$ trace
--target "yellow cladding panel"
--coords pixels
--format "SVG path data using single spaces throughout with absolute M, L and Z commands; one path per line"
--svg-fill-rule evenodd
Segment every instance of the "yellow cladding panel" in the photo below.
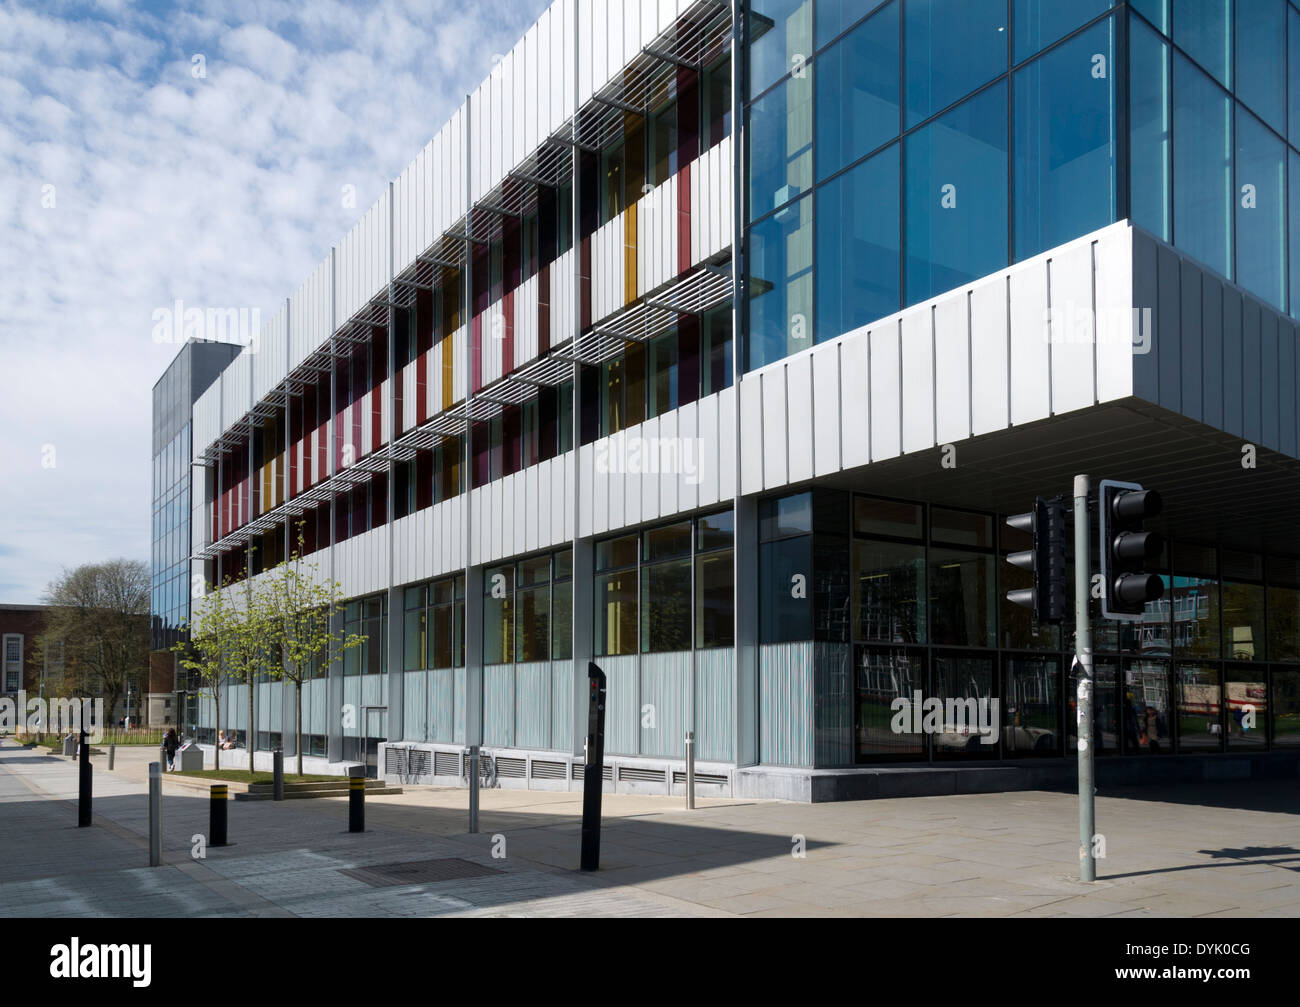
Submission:
M 624 248 L 625 286 L 624 303 L 629 304 L 635 301 L 637 296 L 637 202 L 632 202 L 627 208 L 624 214 Z

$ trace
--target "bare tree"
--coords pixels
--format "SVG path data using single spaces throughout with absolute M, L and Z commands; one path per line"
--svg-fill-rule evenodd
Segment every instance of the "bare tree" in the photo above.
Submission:
M 147 681 L 149 650 L 150 575 L 146 563 L 122 558 L 65 570 L 48 586 L 43 600 L 50 606 L 43 630 L 36 642 L 36 658 L 43 661 L 46 654 L 54 658 L 52 687 L 85 696 L 102 695 L 110 717 L 130 681 Z

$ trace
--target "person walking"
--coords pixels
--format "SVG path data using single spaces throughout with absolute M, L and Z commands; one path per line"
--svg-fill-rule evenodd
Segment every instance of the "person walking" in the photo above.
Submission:
M 176 732 L 174 728 L 169 728 L 165 735 L 163 744 L 167 759 L 168 769 L 170 771 L 174 770 L 175 756 L 179 746 L 179 740 Z

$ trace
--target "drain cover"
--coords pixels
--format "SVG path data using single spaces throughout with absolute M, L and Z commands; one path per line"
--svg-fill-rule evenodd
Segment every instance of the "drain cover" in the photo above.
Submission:
M 460 858 L 442 858 L 419 861 L 375 865 L 363 868 L 343 869 L 341 873 L 374 887 L 419 884 L 497 875 L 503 872 Z

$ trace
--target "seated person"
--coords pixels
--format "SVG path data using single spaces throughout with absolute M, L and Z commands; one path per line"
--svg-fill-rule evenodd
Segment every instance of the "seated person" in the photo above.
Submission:
M 236 742 L 233 735 L 227 736 L 226 732 L 222 731 L 219 734 L 218 746 L 223 750 L 230 750 L 236 748 Z

